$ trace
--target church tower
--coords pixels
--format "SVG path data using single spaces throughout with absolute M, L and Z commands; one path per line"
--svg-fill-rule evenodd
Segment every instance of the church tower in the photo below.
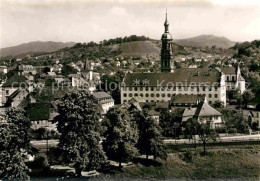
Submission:
M 172 39 L 173 41 L 171 34 L 169 32 L 169 24 L 167 18 L 167 11 L 166 13 L 166 19 L 164 24 L 165 28 L 165 31 L 161 38 L 162 43 L 161 54 L 161 72 L 174 72 L 174 66 L 173 57 L 172 52 L 173 54 L 172 47 Z

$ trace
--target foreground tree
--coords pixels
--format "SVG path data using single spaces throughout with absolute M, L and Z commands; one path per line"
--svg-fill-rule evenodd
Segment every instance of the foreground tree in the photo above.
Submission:
M 28 172 L 28 168 L 25 164 L 26 155 L 29 148 L 30 137 L 29 136 L 30 122 L 25 116 L 25 112 L 17 109 L 11 108 L 5 112 L 5 115 L 0 116 L 0 149 L 1 147 L 0 156 L 0 179 L 17 180 L 29 180 Z
M 191 138 L 194 136 L 198 134 L 198 130 L 197 130 L 199 122 L 195 119 L 191 118 L 186 121 L 182 123 L 182 127 L 184 127 L 184 132 L 185 136 L 190 135 L 190 139 Z M 195 148 L 197 147 L 196 142 L 196 138 L 194 137 L 194 142 Z
M 199 137 L 203 144 L 203 153 L 206 154 L 206 143 L 210 140 L 216 140 L 217 136 L 216 132 L 215 131 L 215 130 L 210 128 L 210 122 L 206 122 L 208 123 L 197 123 L 195 124 L 197 133 L 199 136 Z
M 135 147 L 136 144 L 138 139 L 138 131 L 136 126 L 137 125 L 130 121 L 130 119 L 129 115 L 126 110 L 121 109 L 121 108 L 117 106 L 112 108 L 107 112 L 106 117 L 103 123 L 105 127 L 104 137 L 106 138 L 103 142 L 103 147 L 106 154 L 109 159 L 114 160 L 119 162 L 119 167 L 121 167 L 121 163 L 130 161 L 134 156 L 136 156 L 138 151 Z
M 81 172 L 84 170 L 89 170 L 96 169 L 100 168 L 105 161 L 105 155 L 99 144 L 100 139 L 100 135 L 99 133 L 101 128 L 99 120 L 101 115 L 100 114 L 97 102 L 91 94 L 84 91 L 76 91 L 78 92 L 67 93 L 61 100 L 61 102 L 58 106 L 58 111 L 59 115 L 55 118 L 58 123 L 57 128 L 61 135 L 59 141 L 59 147 L 62 151 L 74 164 L 75 171 L 77 176 L 81 176 Z
M 170 110 L 163 110 L 160 114 L 159 127 L 160 125 L 162 135 L 166 137 L 168 137 L 179 136 L 180 132 L 180 129 L 176 129 L 175 127 L 176 123 L 180 124 L 181 123 L 182 113 L 180 110 L 177 109 L 173 112 L 168 111 Z
M 167 154 L 165 145 L 164 145 L 162 136 L 160 132 L 160 128 L 156 122 L 153 118 L 149 116 L 146 110 L 142 111 L 135 111 L 133 114 L 133 118 L 136 123 L 137 123 L 139 132 L 139 137 L 138 141 L 137 146 L 138 149 L 141 154 L 145 154 L 147 159 L 149 155 L 153 155 L 155 161 L 156 158 L 167 159 Z
M 249 131 L 249 127 L 248 123 L 244 118 L 242 111 L 236 110 L 223 109 L 222 112 L 224 120 L 225 128 L 226 128 L 226 132 L 231 133 L 248 133 Z

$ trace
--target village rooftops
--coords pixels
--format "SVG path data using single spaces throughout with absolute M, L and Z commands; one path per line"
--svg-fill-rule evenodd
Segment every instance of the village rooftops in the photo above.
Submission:
M 218 71 L 214 69 L 204 68 L 193 69 L 185 68 L 179 68 L 181 69 L 176 69 L 174 73 L 129 73 L 125 75 L 124 82 L 125 86 L 129 87 L 134 86 L 173 86 L 171 85 L 178 86 L 186 86 L 184 85 L 190 86 L 194 86 L 202 84 L 201 86 L 207 83 L 208 85 L 206 86 L 218 86 L 220 82 L 221 78 L 221 73 Z
M 27 81 L 29 80 L 25 77 L 26 76 L 15 74 L 7 80 L 4 84 L 3 87 L 24 87 L 28 85 Z
M 111 98 L 111 96 L 105 92 L 94 92 L 93 95 L 95 98 L 100 99 L 107 98 Z

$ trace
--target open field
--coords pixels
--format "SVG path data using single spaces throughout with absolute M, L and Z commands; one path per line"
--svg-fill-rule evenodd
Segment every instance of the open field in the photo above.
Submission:
M 230 180 L 228 179 L 239 180 L 260 180 L 260 149 L 259 145 L 256 149 L 248 150 L 237 150 L 233 151 L 227 150 L 221 150 L 209 152 L 207 155 L 203 156 L 197 151 L 192 153 L 192 159 L 187 161 L 183 155 L 185 153 L 177 153 L 169 154 L 167 161 L 162 161 L 163 164 L 155 166 L 145 166 L 139 163 L 129 167 L 123 169 L 123 172 L 115 173 L 116 177 L 125 178 L 160 178 L 168 180 L 169 179 L 207 179 L 205 180 L 213 179 Z
M 143 55 L 152 54 L 159 54 L 160 50 L 153 42 L 149 41 L 138 41 L 134 42 L 126 42 L 121 44 L 120 46 L 120 50 L 121 50 L 123 55 L 135 56 L 139 55 L 139 56 Z

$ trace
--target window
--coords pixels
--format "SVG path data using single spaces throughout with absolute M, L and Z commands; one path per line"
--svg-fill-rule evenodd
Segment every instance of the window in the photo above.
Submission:
M 135 87 L 134 90 L 137 91 L 138 89 L 139 88 Z
M 209 91 L 213 90 L 212 89 L 212 87 L 209 87 Z
M 155 88 L 151 87 L 151 91 L 154 91 L 154 89 Z
M 218 89 L 218 87 L 215 87 L 215 91 L 219 90 Z
M 147 94 L 145 94 L 146 97 L 150 97 L 149 96 L 148 92 Z
M 152 92 L 151 97 L 154 97 L 154 94 Z
M 138 94 L 136 93 L 133 95 L 136 97 L 138 97 Z
M 206 90 L 204 86 L 203 89 L 204 92 Z
M 6 95 L 9 95 L 9 90 L 6 90 Z
M 227 81 L 229 81 L 229 76 L 227 76 Z
M 132 97 L 133 96 L 131 92 L 129 95 L 129 97 Z
M 211 96 L 213 95 L 209 94 L 209 98 L 213 97 Z
M 140 91 L 143 91 L 143 87 L 140 87 Z
M 125 97 L 127 97 L 127 94 L 125 93 L 122 95 Z
M 218 94 L 215 94 L 215 98 L 218 98 Z
M 257 118 L 259 118 L 259 113 L 257 113 Z
M 157 92 L 156 97 L 160 97 L 160 93 L 159 95 Z
M 147 91 L 149 91 L 149 88 L 147 87 L 144 89 Z
M 163 92 L 162 97 L 165 97 L 165 94 Z
M 212 101 L 209 101 L 209 104 L 212 104 Z
M 170 95 L 168 92 L 167 97 L 171 97 L 171 93 Z
M 235 76 L 232 76 L 232 81 L 235 81 Z
M 141 92 L 140 97 L 143 97 L 143 94 Z
M 129 87 L 129 91 L 132 91 L 132 87 Z

